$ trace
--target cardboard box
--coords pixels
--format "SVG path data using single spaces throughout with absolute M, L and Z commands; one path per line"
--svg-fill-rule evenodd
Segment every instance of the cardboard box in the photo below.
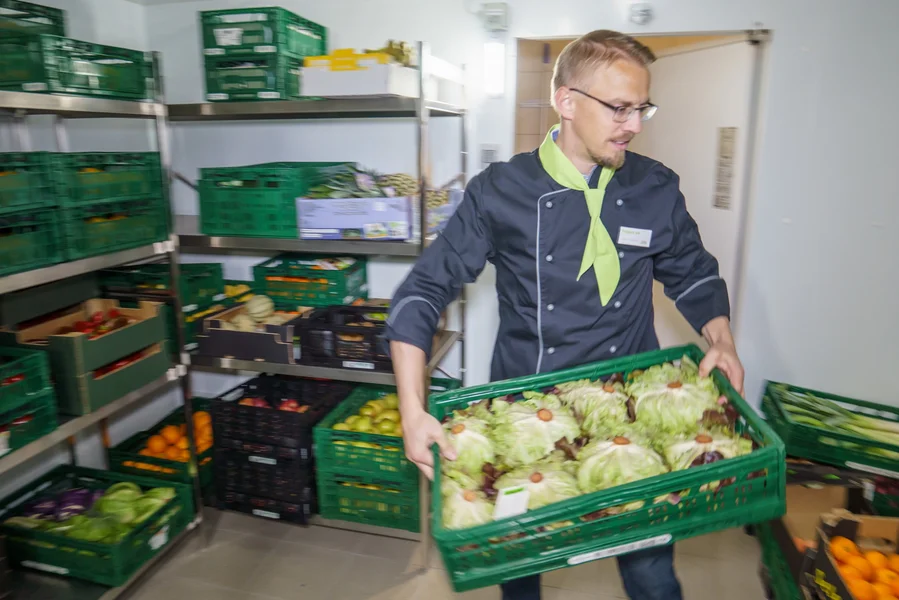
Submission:
M 300 330 L 299 324 L 312 308 L 302 308 L 294 318 L 280 325 L 267 324 L 258 332 L 228 330 L 224 323 L 229 322 L 246 310 L 240 305 L 203 320 L 202 329 L 197 336 L 197 352 L 201 355 L 219 358 L 268 362 L 283 364 L 298 364 L 300 349 L 298 338 Z
M 372 198 L 321 199 L 297 198 L 298 231 L 300 239 L 327 240 L 361 239 L 368 240 L 407 240 L 415 238 L 417 213 L 412 197 Z

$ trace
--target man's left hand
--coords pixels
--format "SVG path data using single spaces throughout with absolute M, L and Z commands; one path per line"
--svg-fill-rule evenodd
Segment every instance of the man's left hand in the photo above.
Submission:
M 743 395 L 744 375 L 744 369 L 738 356 L 734 344 L 727 342 L 719 342 L 711 345 L 699 367 L 700 375 L 704 376 L 708 376 L 714 368 L 720 369 L 727 377 L 734 388 L 741 396 Z

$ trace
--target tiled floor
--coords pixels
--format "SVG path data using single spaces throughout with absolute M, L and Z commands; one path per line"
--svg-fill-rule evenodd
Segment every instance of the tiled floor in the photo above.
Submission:
M 418 543 L 318 527 L 301 528 L 230 513 L 215 513 L 217 523 L 210 546 L 204 548 L 202 534 L 195 535 L 141 585 L 134 600 L 441 600 L 453 598 L 472 600 L 499 600 L 498 588 L 488 588 L 463 594 L 452 593 L 436 549 L 424 566 Z M 682 542 L 677 547 L 676 564 L 686 600 L 760 600 L 765 598 L 758 578 L 759 552 L 757 542 L 738 529 Z M 544 574 L 543 600 L 610 600 L 626 598 L 613 560 L 605 560 Z

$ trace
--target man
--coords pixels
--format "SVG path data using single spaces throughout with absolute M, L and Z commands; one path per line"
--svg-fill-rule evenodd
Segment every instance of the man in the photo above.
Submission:
M 705 337 L 710 347 L 700 367 L 703 374 L 718 366 L 742 393 L 743 373 L 729 326 L 729 297 L 715 258 L 704 249 L 695 222 L 687 212 L 676 174 L 656 161 L 627 151 L 627 145 L 657 109 L 649 101 L 649 65 L 656 59 L 650 50 L 629 36 L 604 30 L 587 34 L 566 47 L 556 62 L 552 86 L 553 105 L 560 119 L 538 150 L 513 157 L 508 163 L 495 163 L 470 181 L 462 203 L 440 237 L 425 251 L 395 295 L 388 320 L 388 335 L 399 390 L 406 454 L 428 477 L 434 477 L 430 448 L 436 442 L 447 459 L 454 458 L 438 422 L 425 411 L 424 369 L 440 315 L 465 284 L 475 281 L 488 260 L 495 265 L 500 321 L 490 378 L 498 380 L 545 372 L 656 349 L 660 346 L 653 326 L 652 283 L 657 278 L 690 324 Z M 619 569 L 628 595 L 634 600 L 679 600 L 682 594 L 673 567 L 672 546 L 619 556 Z M 505 600 L 532 600 L 541 597 L 538 576 L 508 582 L 502 586 Z

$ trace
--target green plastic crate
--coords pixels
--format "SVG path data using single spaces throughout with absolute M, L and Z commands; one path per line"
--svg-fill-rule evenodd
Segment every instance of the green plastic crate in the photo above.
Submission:
M 30 396 L 10 410 L 0 406 L 0 457 L 19 449 L 55 430 L 58 424 L 57 417 L 57 403 L 52 389 L 47 389 L 39 394 Z
M 202 306 L 225 301 L 223 267 L 221 263 L 184 263 L 180 265 L 181 274 L 178 288 L 184 311 L 191 312 Z M 143 294 L 158 294 L 163 300 L 167 297 L 170 283 L 170 268 L 168 264 L 152 264 L 121 267 L 100 271 L 100 283 L 106 292 L 135 292 Z
M 296 57 L 315 56 L 327 54 L 327 32 L 326 28 L 279 7 L 267 7 L 210 11 L 201 11 L 200 17 L 204 51 L 205 56 L 260 54 L 280 54 Z
M 131 200 L 161 196 L 162 178 L 160 156 L 158 152 L 134 152 L 130 153 L 118 152 L 89 152 L 85 153 L 52 153 L 52 164 L 60 203 L 65 206 L 70 206 L 112 200 Z
M 212 102 L 262 101 L 301 99 L 301 82 L 303 59 L 280 55 L 251 55 L 241 57 L 237 56 L 205 58 L 206 100 Z
M 29 211 L 0 215 L 0 276 L 8 275 L 56 264 L 64 260 L 64 246 L 55 208 Z
M 167 239 L 169 229 L 165 202 L 160 196 L 135 200 L 92 203 L 79 206 L 70 206 L 62 209 L 62 230 L 65 240 L 67 260 L 75 260 L 143 246 Z
M 25 92 L 62 94 L 135 100 L 156 100 L 156 81 L 155 63 L 150 53 L 80 41 L 58 36 L 42 34 L 7 36 L 0 37 L 0 89 Z
M 367 273 L 367 265 L 364 257 L 351 258 L 307 257 L 287 254 L 283 254 L 253 267 L 254 288 L 259 293 L 270 297 L 277 305 L 290 306 L 324 306 L 350 304 L 358 300 L 368 298 Z M 333 270 L 334 260 L 339 261 L 341 269 Z M 330 269 L 320 267 L 323 262 L 331 265 Z
M 12 564 L 111 586 L 121 586 L 142 566 L 184 530 L 193 518 L 194 508 L 191 487 L 186 484 L 105 471 L 61 465 L 0 502 L 0 523 L 15 515 L 22 504 L 38 494 L 50 494 L 72 488 L 105 489 L 118 482 L 134 482 L 144 491 L 157 487 L 171 487 L 176 489 L 176 496 L 143 523 L 135 528 L 119 544 L 108 544 L 78 540 L 51 533 L 0 525 L 0 532 L 7 536 L 7 550 Z
M 193 479 L 190 463 L 140 455 L 140 451 L 146 447 L 147 440 L 168 425 L 180 425 L 185 423 L 183 407 L 179 407 L 153 426 L 130 437 L 108 451 L 108 467 L 112 471 L 156 478 L 161 480 L 191 483 Z M 198 465 L 201 487 L 206 487 L 213 482 L 213 446 L 198 454 Z M 192 412 L 204 411 L 210 412 L 211 398 L 192 398 Z
M 393 437 L 379 434 L 332 430 L 332 426 L 355 414 L 367 402 L 397 391 L 391 386 L 360 385 L 313 429 L 314 451 L 317 469 L 334 474 L 373 478 L 403 484 L 414 484 L 417 489 L 418 469 L 405 456 L 402 437 Z M 436 392 L 459 388 L 458 380 L 438 379 L 431 380 L 431 389 Z M 363 443 L 378 447 L 362 447 L 351 445 L 355 443 Z
M 830 430 L 797 422 L 783 409 L 776 390 L 777 386 L 785 385 L 791 391 L 811 394 L 839 403 L 854 412 L 899 423 L 899 408 L 840 396 L 782 383 L 767 381 L 763 392 L 762 411 L 771 426 L 784 442 L 787 454 L 794 457 L 899 479 L 899 467 L 895 458 L 874 455 L 864 451 L 870 447 L 899 453 L 899 446 L 872 440 L 854 435 L 834 432 Z
M 435 449 L 435 475 L 432 486 L 432 532 L 455 590 L 461 592 L 640 549 L 670 544 L 687 538 L 777 518 L 785 512 L 785 456 L 783 443 L 732 387 L 717 369 L 713 374 L 719 388 L 741 415 L 743 428 L 760 446 L 751 454 L 674 473 L 670 473 L 566 500 L 522 515 L 463 530 L 449 530 L 442 527 L 441 458 Z M 704 355 L 698 347 L 691 345 L 652 352 L 555 372 L 524 377 L 430 396 L 428 411 L 438 419 L 475 401 L 551 387 L 562 382 L 626 373 L 688 356 L 698 363 Z M 642 508 L 596 518 L 598 511 L 644 501 Z M 733 483 L 714 490 L 702 491 L 702 485 L 735 477 Z M 676 493 L 681 498 L 676 505 L 666 500 Z
M 65 24 L 65 11 L 19 0 L 0 0 L 0 36 L 11 34 L 48 34 L 62 36 L 66 35 Z
M 773 596 L 770 600 L 802 600 L 803 596 L 791 573 L 787 561 L 774 536 L 769 523 L 758 523 L 755 528 L 756 536 L 760 544 L 762 553 L 762 562 L 767 572 L 767 577 Z
M 200 230 L 204 235 L 242 237 L 298 238 L 298 228 L 296 198 L 303 196 L 312 187 L 329 178 L 331 174 L 351 163 L 333 162 L 298 162 L 294 163 L 271 163 L 239 167 L 201 168 L 198 189 L 200 208 Z
M 354 522 L 387 528 L 399 529 L 416 533 L 420 532 L 420 502 L 418 485 L 400 484 L 375 478 L 336 474 L 324 471 L 319 467 L 316 474 L 318 494 L 319 512 L 322 518 Z
M 16 348 L 0 347 L 0 414 L 13 411 L 35 398 L 42 397 L 48 392 L 52 392 L 48 359 L 46 353 L 42 351 Z
M 31 210 L 55 205 L 51 164 L 51 152 L 30 152 L 28 153 L 0 153 L 0 214 L 17 211 Z
M 18 325 L 68 308 L 94 297 L 98 297 L 100 292 L 95 273 L 91 272 L 79 276 L 75 276 L 45 284 L 0 295 L 0 325 L 13 328 Z

